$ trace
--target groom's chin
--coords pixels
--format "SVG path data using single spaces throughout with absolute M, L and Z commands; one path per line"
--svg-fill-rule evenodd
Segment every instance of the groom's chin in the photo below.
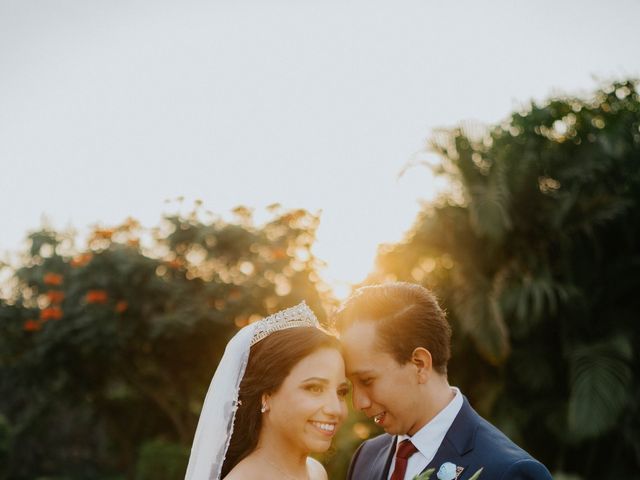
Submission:
M 405 432 L 398 431 L 398 429 L 394 428 L 392 427 L 394 426 L 385 426 L 387 427 L 383 427 L 384 432 L 390 435 L 400 435 L 404 433 Z
M 398 425 L 391 421 L 387 421 L 387 422 L 378 425 L 384 430 L 384 432 L 390 435 L 403 435 L 407 433 L 407 432 Z M 384 419 L 387 420 L 389 419 Z

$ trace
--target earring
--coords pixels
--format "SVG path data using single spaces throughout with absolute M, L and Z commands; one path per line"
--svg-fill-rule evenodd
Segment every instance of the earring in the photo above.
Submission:
M 268 408 L 266 403 L 262 403 L 262 406 L 260 411 L 262 412 L 260 413 L 264 413 L 268 411 Z

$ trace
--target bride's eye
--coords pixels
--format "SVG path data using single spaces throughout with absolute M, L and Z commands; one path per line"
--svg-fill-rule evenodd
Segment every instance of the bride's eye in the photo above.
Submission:
M 305 390 L 306 390 L 312 393 L 322 393 L 323 391 L 323 387 L 320 385 L 316 384 L 306 385 Z
M 340 397 L 345 397 L 347 396 L 349 392 L 349 388 L 348 387 L 344 387 L 337 390 L 339 391 L 337 392 Z

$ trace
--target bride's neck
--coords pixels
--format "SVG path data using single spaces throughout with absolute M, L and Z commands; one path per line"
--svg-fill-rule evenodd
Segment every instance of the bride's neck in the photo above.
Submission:
M 268 428 L 263 428 L 260 433 L 257 446 L 253 453 L 263 458 L 283 469 L 287 472 L 295 475 L 296 473 L 301 475 L 306 472 L 306 463 L 309 452 L 301 449 L 299 445 L 293 445 L 285 438 L 272 429 Z

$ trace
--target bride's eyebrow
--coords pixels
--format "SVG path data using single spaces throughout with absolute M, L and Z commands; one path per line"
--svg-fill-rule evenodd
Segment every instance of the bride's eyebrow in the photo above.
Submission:
M 329 380 L 324 378 L 318 377 L 310 377 L 306 379 L 301 381 L 301 383 L 311 382 L 314 381 L 326 384 L 330 383 L 329 382 Z

